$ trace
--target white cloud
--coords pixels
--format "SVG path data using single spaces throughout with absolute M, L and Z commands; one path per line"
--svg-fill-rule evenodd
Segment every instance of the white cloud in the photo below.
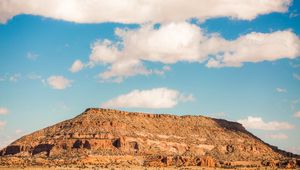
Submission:
M 104 72 L 99 74 L 99 77 L 105 80 L 107 80 L 111 78 L 115 78 L 115 79 L 111 81 L 119 82 L 123 81 L 123 77 L 124 78 L 136 75 L 138 74 L 143 75 L 147 75 L 151 74 L 151 71 L 147 70 L 144 66 L 141 61 L 128 59 L 129 60 L 119 60 L 110 66 L 108 70 Z
M 69 70 L 70 71 L 73 73 L 75 73 L 81 70 L 84 66 L 84 64 L 79 60 L 78 60 L 74 61 L 74 62 Z
M 246 62 L 251 62 L 255 63 L 265 61 L 273 61 L 285 58 L 293 59 L 300 56 L 300 41 L 299 37 L 290 30 L 283 31 L 278 31 L 270 33 L 260 33 L 254 32 L 241 36 L 237 39 L 232 41 L 218 41 L 215 45 L 220 47 L 217 52 L 215 58 L 210 59 L 207 64 L 208 67 L 223 67 L 227 66 L 236 67 L 242 66 L 241 65 Z
M 32 72 L 28 74 L 27 73 L 27 78 L 31 80 L 37 80 L 42 79 L 42 76 L 37 74 L 33 72 Z
M 300 111 L 298 111 L 294 113 L 294 117 L 300 118 Z
M 106 40 L 100 41 L 99 40 L 94 43 L 93 43 L 91 47 L 92 51 L 89 58 L 90 61 L 89 64 L 92 68 L 95 64 L 100 63 L 104 64 L 111 63 L 115 62 L 121 54 L 118 49 L 118 44 L 115 44 L 109 40 L 105 39 Z
M 91 67 L 100 64 L 107 66 L 107 70 L 100 74 L 101 79 L 110 79 L 121 80 L 127 77 L 137 75 L 148 75 L 157 72 L 144 66 L 144 62 L 157 62 L 165 64 L 173 64 L 179 62 L 195 62 L 199 63 L 208 61 L 206 67 L 240 67 L 246 62 L 251 62 L 274 61 L 280 59 L 287 58 L 292 59 L 300 56 L 300 38 L 290 30 L 279 31 L 268 33 L 258 33 L 254 32 L 241 36 L 235 40 L 227 40 L 216 33 L 207 33 L 201 30 L 197 25 L 186 22 L 180 22 L 178 23 L 171 23 L 161 24 L 159 28 L 155 28 L 154 25 L 148 24 L 143 25 L 139 28 L 131 30 L 125 29 L 116 29 L 115 33 L 120 41 L 114 42 L 109 40 L 97 41 L 91 46 L 92 51 L 90 55 L 88 65 Z
M 22 78 L 22 75 L 18 73 L 12 73 L 14 74 L 7 73 L 3 74 L 3 75 L 4 76 L 0 75 L 0 81 L 4 81 L 17 82 Z
M 295 127 L 287 122 L 282 122 L 274 121 L 266 122 L 260 117 L 256 117 L 248 116 L 247 119 L 242 119 L 237 121 L 242 124 L 244 127 L 252 129 L 265 130 L 285 130 L 292 129 Z
M 28 58 L 26 59 L 32 60 L 36 60 L 38 57 L 38 55 L 34 53 L 30 52 L 28 52 L 26 57 Z
M 266 135 L 266 137 L 272 139 L 281 140 L 288 139 L 288 135 L 280 133 L 276 134 L 270 134 Z
M 185 23 L 174 24 L 176 23 L 167 24 L 158 30 L 154 29 L 152 25 L 147 25 L 143 26 L 139 29 L 134 30 L 120 29 L 116 29 L 115 33 L 123 41 L 114 43 L 109 40 L 97 41 L 92 45 L 92 51 L 90 56 L 88 65 L 93 66 L 97 64 L 104 64 L 109 65 L 108 70 L 100 74 L 100 78 L 105 79 L 113 79 L 122 81 L 124 78 L 136 75 L 162 74 L 166 71 L 170 71 L 170 67 L 165 66 L 162 70 L 153 69 L 147 69 L 141 60 L 150 61 L 155 61 L 162 62 L 166 64 L 170 63 L 174 63 L 180 60 L 188 60 L 189 54 L 192 61 L 197 55 L 197 44 L 200 37 L 200 31 L 196 25 Z M 120 45 L 124 47 L 122 51 Z
M 0 115 L 4 115 L 8 113 L 10 111 L 6 108 L 2 107 L 0 107 Z
M 47 83 L 54 89 L 61 90 L 66 88 L 70 86 L 71 86 L 72 81 L 65 78 L 66 77 L 60 76 L 51 76 L 47 79 Z
M 121 95 L 102 104 L 101 107 L 108 108 L 112 107 L 115 108 L 150 108 L 154 109 L 165 108 L 171 108 L 175 106 L 180 102 L 185 102 L 194 100 L 193 96 L 191 95 L 185 95 L 175 90 L 166 88 L 153 88 L 155 89 L 145 90 L 134 90 L 126 94 Z
M 171 64 L 175 63 L 179 61 L 186 61 L 193 62 L 198 61 L 205 56 L 200 55 L 200 42 L 207 39 L 199 27 L 196 25 L 185 22 L 181 22 L 179 23 L 173 23 L 163 24 L 160 28 L 156 29 L 151 25 L 145 25 L 138 29 L 133 30 L 123 29 L 116 29 L 115 33 L 122 39 L 124 48 L 121 52 L 122 57 L 132 57 L 148 61 L 165 63 L 166 64 Z
M 6 124 L 6 122 L 0 120 L 0 129 L 4 128 L 4 127 Z
M 282 88 L 278 88 L 280 87 L 276 88 L 276 91 L 279 93 L 286 93 L 288 91 L 286 89 Z
M 231 0 L 210 0 L 209 2 L 206 0 L 189 0 L 189 4 L 184 0 L 150 0 L 108 0 L 110 1 L 102 0 L 42 0 L 0 0 L 0 22 L 4 23 L 13 17 L 20 14 L 26 14 L 37 15 L 74 22 L 83 23 L 113 22 L 128 23 L 143 23 L 152 22 L 157 23 L 175 21 L 182 21 L 193 18 L 197 18 L 201 20 L 218 17 L 228 17 L 236 19 L 251 20 L 257 17 L 257 16 L 274 12 L 286 12 L 292 0 L 274 0 L 270 1 L 254 0 L 241 1 Z
M 16 74 L 11 75 L 9 78 L 9 80 L 13 82 L 17 82 L 21 77 L 21 75 L 16 73 Z
M 297 80 L 300 80 L 300 75 L 295 73 L 293 73 L 293 77 Z

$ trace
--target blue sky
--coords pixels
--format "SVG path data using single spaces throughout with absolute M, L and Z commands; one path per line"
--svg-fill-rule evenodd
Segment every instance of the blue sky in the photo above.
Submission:
M 141 111 L 146 112 L 203 115 L 241 122 L 249 131 L 271 144 L 300 154 L 300 39 L 300 1 L 277 0 L 275 4 L 260 5 L 244 2 L 245 9 L 255 9 L 259 11 L 229 8 L 221 6 L 219 13 L 187 13 L 183 11 L 175 14 L 168 10 L 171 5 L 162 6 L 167 12 L 162 15 L 150 11 L 141 18 L 134 16 L 145 13 L 138 10 L 136 15 L 121 16 L 113 13 L 107 15 L 93 11 L 89 4 L 84 4 L 90 14 L 84 17 L 71 16 L 73 9 L 53 1 L 52 7 L 61 7 L 63 12 L 54 15 L 36 1 L 32 0 L 25 2 L 4 0 L 0 5 L 0 67 L 0 145 L 4 146 L 23 135 L 75 116 L 89 107 L 107 107 L 131 111 Z M 115 10 L 131 11 L 131 6 L 124 5 Z M 217 0 L 213 6 L 205 6 L 209 9 L 219 5 Z M 41 8 L 31 9 L 33 3 Z M 19 10 L 14 11 L 16 5 L 22 6 Z M 188 4 L 181 10 L 192 8 Z M 87 12 L 78 10 L 79 14 Z M 73 1 L 80 4 L 84 1 Z M 148 4 L 152 7 L 158 4 Z

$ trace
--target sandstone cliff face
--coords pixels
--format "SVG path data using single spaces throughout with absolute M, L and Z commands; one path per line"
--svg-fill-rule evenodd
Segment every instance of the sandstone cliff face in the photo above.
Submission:
M 0 165 L 9 166 L 12 164 L 19 166 L 38 165 L 63 165 L 67 164 L 84 165 L 106 165 L 115 163 L 123 165 L 158 166 L 208 166 L 213 167 L 218 166 L 222 167 L 235 166 L 290 166 L 295 167 L 300 163 L 296 159 L 288 158 L 296 155 L 279 150 L 265 143 L 247 131 L 241 124 L 224 120 L 211 118 L 202 116 L 179 116 L 164 114 L 150 114 L 120 111 L 109 109 L 101 109 L 91 108 L 74 118 L 54 125 L 25 136 L 19 139 L 0 151 Z

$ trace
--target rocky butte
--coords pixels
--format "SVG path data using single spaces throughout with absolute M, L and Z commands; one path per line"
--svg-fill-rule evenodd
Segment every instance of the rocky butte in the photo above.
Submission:
M 22 137 L 0 151 L 0 167 L 25 167 L 29 166 L 56 167 L 128 167 L 136 166 L 145 167 L 173 167 L 192 166 L 229 168 L 242 167 L 252 167 L 295 168 L 300 167 L 300 160 L 299 156 L 279 149 L 264 142 L 246 130 L 241 124 L 220 119 L 216 119 L 203 116 L 190 116 L 192 115 L 179 116 L 167 114 L 150 114 L 115 110 L 109 109 L 89 108 L 79 115 L 72 119 L 64 121 Z

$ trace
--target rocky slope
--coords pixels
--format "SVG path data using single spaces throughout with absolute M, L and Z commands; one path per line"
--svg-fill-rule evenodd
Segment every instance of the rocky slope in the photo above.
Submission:
M 22 137 L 0 151 L 0 166 L 74 166 L 84 167 L 95 166 L 105 167 L 110 166 L 199 166 L 221 167 L 252 166 L 258 167 L 261 166 L 266 166 L 290 168 L 300 166 L 300 160 L 297 155 L 279 150 L 275 147 L 268 145 L 247 131 L 241 124 L 224 120 L 211 118 L 202 116 L 178 116 L 166 114 L 150 114 L 120 111 L 116 110 L 91 108 L 74 118 L 54 125 Z

